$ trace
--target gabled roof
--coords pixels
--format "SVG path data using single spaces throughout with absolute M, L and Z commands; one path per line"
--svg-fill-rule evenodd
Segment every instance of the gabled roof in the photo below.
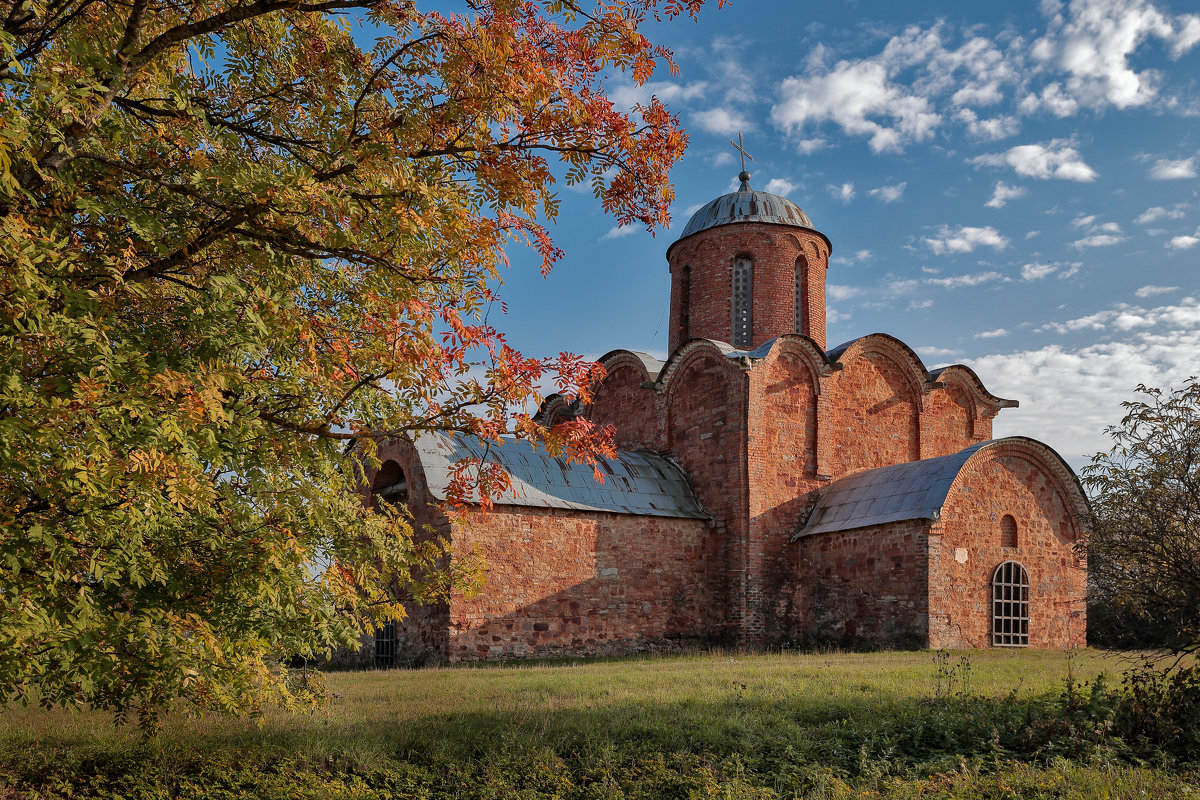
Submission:
M 683 518 L 708 519 L 707 515 L 696 501 L 684 476 L 678 468 L 665 458 L 650 453 L 619 451 L 615 459 L 597 463 L 605 482 L 596 481 L 592 466 L 568 462 L 565 457 L 556 458 L 524 441 L 506 439 L 499 445 L 486 443 L 477 437 L 434 432 L 417 436 L 414 446 L 421 461 L 430 492 L 439 500 L 445 500 L 455 463 L 470 459 L 482 459 L 500 465 L 511 477 L 512 488 L 491 500 L 497 504 Z
M 806 525 L 793 538 L 914 519 L 938 520 L 952 484 L 967 460 L 978 451 L 993 442 L 981 442 L 951 455 L 898 464 L 855 473 L 835 481 L 825 488 Z

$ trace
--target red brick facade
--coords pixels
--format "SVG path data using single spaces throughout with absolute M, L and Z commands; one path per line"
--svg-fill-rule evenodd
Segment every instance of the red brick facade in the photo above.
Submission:
M 963 365 L 929 371 L 911 349 L 893 337 L 874 333 L 826 353 L 824 292 L 830 247 L 823 235 L 799 226 L 741 221 L 695 232 L 671 246 L 671 352 L 666 363 L 624 350 L 601 357 L 607 372 L 589 408 L 570 408 L 554 398 L 542 409 L 545 424 L 581 414 L 614 428 L 619 449 L 663 454 L 680 467 L 710 521 L 502 505 L 467 528 L 451 528 L 421 493 L 420 464 L 398 443 L 392 453 L 415 478 L 410 482 L 419 520 L 460 548 L 476 548 L 488 562 L 487 587 L 478 599 L 453 598 L 449 607 L 422 612 L 405 639 L 422 660 L 508 659 L 555 654 L 608 654 L 705 642 L 749 646 L 793 642 L 983 648 L 992 644 L 992 578 L 999 564 L 1017 561 L 1029 575 L 1029 647 L 1076 647 L 1085 644 L 1083 601 L 1086 567 L 1073 552 L 1085 500 L 1070 469 L 1045 445 L 1013 438 L 981 446 L 963 462 L 939 509 L 920 517 L 808 535 L 803 530 L 824 488 L 843 476 L 904 463 L 951 456 L 990 439 L 994 415 L 1014 403 L 996 397 Z M 753 347 L 736 350 L 728 346 L 733 318 L 733 262 L 752 259 Z

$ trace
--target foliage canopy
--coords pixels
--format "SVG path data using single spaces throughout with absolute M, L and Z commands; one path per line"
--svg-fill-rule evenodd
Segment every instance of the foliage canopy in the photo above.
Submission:
M 1083 481 L 1093 495 L 1091 532 L 1087 543 L 1092 594 L 1089 624 L 1093 638 L 1124 646 L 1165 646 L 1180 652 L 1200 650 L 1200 380 L 1191 377 L 1181 388 L 1169 391 L 1139 385 L 1137 391 L 1145 398 L 1123 403 L 1126 413 L 1120 424 L 1108 429 L 1114 443 L 1109 452 L 1097 454 L 1084 472 Z
M 511 410 L 537 401 L 543 380 L 565 393 L 586 392 L 594 367 L 570 355 L 542 361 L 522 356 L 487 319 L 509 242 L 536 247 L 545 271 L 560 255 L 543 224 L 555 218 L 555 178 L 586 183 L 620 223 L 662 224 L 672 197 L 666 172 L 686 146 L 676 120 L 657 99 L 626 113 L 607 100 L 604 81 L 622 71 L 641 83 L 671 57 L 638 32 L 647 17 L 696 15 L 702 0 L 616 0 L 592 5 L 571 0 L 466 0 L 458 12 L 423 10 L 415 0 L 8 0 L 0 15 L 0 696 L 141 712 L 146 720 L 173 697 L 225 711 L 251 711 L 266 699 L 298 700 L 275 665 L 281 657 L 357 642 L 359 614 L 400 615 L 399 599 L 436 597 L 473 572 L 447 564 L 439 546 L 415 544 L 402 515 L 368 514 L 352 491 L 357 477 L 340 455 L 350 441 L 370 464 L 374 441 L 434 427 L 497 436 L 539 436 L 532 422 Z M 583 459 L 608 448 L 603 434 L 578 424 L 551 432 L 547 444 Z

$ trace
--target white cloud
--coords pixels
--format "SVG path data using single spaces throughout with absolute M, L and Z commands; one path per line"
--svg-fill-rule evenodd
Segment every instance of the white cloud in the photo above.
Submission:
M 994 141 L 1016 135 L 1020 129 L 1020 123 L 1017 118 L 1009 115 L 1000 115 L 992 118 L 980 119 L 977 113 L 969 108 L 961 108 L 954 117 L 967 126 L 967 131 L 970 136 L 976 139 L 988 141 Z
M 1088 235 L 1070 244 L 1078 249 L 1111 246 L 1126 241 L 1128 237 L 1121 235 L 1122 231 L 1119 224 L 1115 222 L 1105 222 L 1096 224 L 1097 215 L 1081 215 L 1072 220 L 1071 226 L 1075 228 L 1084 230 Z
M 721 107 L 715 107 L 707 110 L 692 112 L 691 119 L 696 126 L 709 132 L 722 135 L 732 134 L 739 131 L 744 132 L 754 131 L 755 127 L 748 117 L 733 109 Z
M 1118 423 L 1124 413 L 1119 402 L 1133 398 L 1137 384 L 1165 387 L 1176 386 L 1195 372 L 1195 365 L 1200 359 L 1200 333 L 1192 331 L 1159 334 L 1145 333 L 1127 340 L 1097 343 L 1075 348 L 1054 344 L 1031 350 L 1000 353 L 965 360 L 981 376 L 990 392 L 1020 401 L 1020 408 L 1005 410 L 994 421 L 993 436 L 1025 435 L 1048 443 L 1079 470 L 1093 454 L 1112 446 L 1104 432 L 1105 428 Z
M 828 146 L 828 142 L 825 138 L 819 138 L 802 139 L 796 142 L 796 148 L 799 153 L 803 155 L 808 155 L 820 151 Z
M 1174 237 L 1167 243 L 1166 247 L 1175 250 L 1188 250 L 1200 244 L 1200 229 L 1194 235 L 1182 235 Z
M 877 198 L 884 203 L 891 203 L 900 200 L 907 186 L 907 182 L 902 182 L 892 185 L 885 185 L 868 191 L 869 195 Z
M 1194 17 L 1165 14 L 1147 0 L 1072 0 L 1065 16 L 1053 10 L 1045 35 L 1032 44 L 1031 55 L 1049 68 L 1061 70 L 1066 75 L 1064 83 L 1054 82 L 1045 87 L 1040 95 L 1026 98 L 1026 110 L 1044 108 L 1059 116 L 1071 116 L 1081 107 L 1102 108 L 1108 105 L 1124 108 L 1146 105 L 1157 97 L 1161 75 L 1153 69 L 1136 70 L 1130 59 L 1145 42 L 1153 38 L 1161 40 L 1171 48 L 1172 57 L 1178 57 L 1195 45 L 1200 38 L 1195 29 Z
M 1005 328 L 998 328 L 993 330 L 985 331 L 975 334 L 975 338 L 982 339 L 986 339 L 997 338 L 1005 336 L 1009 333 Z
M 615 106 L 623 108 L 631 108 L 636 105 L 647 105 L 652 96 L 666 103 L 678 105 L 704 96 L 709 85 L 703 81 L 696 81 L 683 85 L 672 82 L 651 81 L 641 85 L 630 83 L 618 85 L 608 93 Z
M 1176 291 L 1180 288 L 1176 286 L 1165 286 L 1145 285 L 1136 290 L 1135 295 L 1140 298 L 1145 298 L 1158 295 L 1171 293 Z
M 1057 266 L 1051 263 L 1043 264 L 1030 263 L 1023 266 L 1021 272 L 1021 278 L 1026 281 L 1033 281 L 1042 279 L 1052 274 L 1057 270 Z
M 600 237 L 600 241 L 622 238 L 627 237 L 641 229 L 633 224 L 624 226 L 613 226 L 610 230 Z
M 923 310 L 932 307 L 935 302 L 931 299 L 925 298 L 927 299 L 915 300 L 910 302 L 908 308 L 910 310 Z
M 926 283 L 946 288 L 956 288 L 979 285 L 984 283 L 997 282 L 1002 282 L 1006 280 L 1005 276 L 995 271 L 986 271 L 984 272 L 949 276 L 942 278 L 932 278 L 926 279 Z
M 959 358 L 962 351 L 934 346 L 923 347 L 919 346 L 914 348 L 919 355 L 924 359 L 934 359 Z
M 1070 243 L 1072 246 L 1078 249 L 1104 247 L 1112 246 L 1128 240 L 1128 237 L 1105 233 L 1091 235 Z
M 850 266 L 862 262 L 869 260 L 873 257 L 873 252 L 869 249 L 860 249 L 849 255 L 837 255 L 832 258 L 833 263 Z
M 854 183 L 848 182 L 839 186 L 833 185 L 826 186 L 833 197 L 843 203 L 849 203 L 855 196 Z
M 1151 224 L 1161 219 L 1180 219 L 1184 217 L 1186 210 L 1191 206 L 1188 204 L 1178 204 L 1171 209 L 1159 206 L 1149 208 L 1134 220 L 1135 224 L 1144 225 Z
M 809 127 L 832 122 L 849 135 L 867 137 L 873 152 L 896 152 L 909 142 L 927 140 L 941 121 L 940 115 L 934 112 L 929 101 L 890 80 L 888 67 L 878 61 L 839 61 L 831 71 L 804 77 L 788 77 L 782 83 L 780 89 L 781 99 L 771 110 L 772 121 L 789 133 L 799 134 Z
M 1168 327 L 1200 328 L 1200 301 L 1192 297 L 1187 297 L 1175 304 L 1147 309 L 1143 307 L 1120 303 L 1112 308 L 1062 322 L 1050 322 L 1036 329 L 1036 333 L 1055 332 L 1062 334 L 1086 330 L 1099 331 L 1111 330 L 1122 331 Z
M 1011 200 L 1017 199 L 1026 195 L 1028 190 L 1023 187 L 1017 186 L 1011 186 L 1003 182 L 997 182 L 992 198 L 985 205 L 986 207 L 997 208 L 1002 208 Z
M 861 294 L 861 289 L 857 287 L 842 285 L 831 284 L 826 286 L 826 294 L 831 300 L 838 301 L 843 301 L 848 300 Z
M 1094 181 L 1098 174 L 1085 162 L 1069 140 L 1057 139 L 1047 143 L 1016 146 L 1002 153 L 988 154 L 971 159 L 968 163 L 990 166 L 1010 166 L 1017 174 L 1040 179 L 1059 179 L 1086 182 Z
M 969 253 L 982 245 L 998 250 L 1004 249 L 1010 242 L 991 226 L 982 227 L 960 226 L 955 230 L 943 225 L 934 237 L 925 237 L 921 240 L 930 247 L 935 254 L 952 253 Z
M 1082 266 L 1082 262 L 1048 262 L 1044 263 L 1027 263 L 1021 267 L 1021 279 L 1028 282 L 1040 280 L 1056 273 L 1059 279 L 1068 278 L 1076 274 Z
M 781 178 L 772 178 L 766 185 L 765 191 L 771 193 L 785 196 L 789 194 L 797 188 L 796 184 Z
M 1196 158 L 1190 158 L 1177 160 L 1158 159 L 1149 171 L 1149 178 L 1157 180 L 1167 180 L 1197 178 Z

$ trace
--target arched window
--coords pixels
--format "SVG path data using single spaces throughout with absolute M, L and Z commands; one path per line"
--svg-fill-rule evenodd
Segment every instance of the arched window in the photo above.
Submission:
M 390 668 L 395 666 L 397 644 L 396 625 L 395 621 L 389 621 L 376 628 L 374 636 L 375 642 L 373 664 L 376 668 Z
M 807 259 L 802 255 L 796 260 L 794 279 L 794 332 L 801 334 L 805 333 L 806 324 L 807 272 Z
M 1002 547 L 1014 548 L 1018 546 L 1018 533 L 1017 524 L 1013 516 L 1007 514 L 1002 517 L 1000 526 L 1001 530 L 1000 543 Z
M 732 345 L 738 348 L 750 348 L 752 341 L 752 300 L 753 296 L 752 285 L 753 280 L 752 275 L 753 268 L 751 259 L 741 255 L 734 262 L 732 295 L 733 295 Z
M 1030 587 L 1028 574 L 1022 565 L 1014 561 L 1008 561 L 999 565 L 995 570 L 992 581 L 993 608 L 992 641 L 993 646 L 1012 647 L 1023 647 L 1029 644 L 1030 603 L 1029 596 Z
M 403 471 L 397 462 L 389 460 L 383 463 L 371 486 L 372 503 L 382 500 L 394 505 L 404 504 L 408 502 L 408 492 L 407 485 Z
M 680 288 L 679 341 L 683 342 L 689 338 L 690 322 L 690 265 L 685 265 L 682 269 L 680 276 Z

